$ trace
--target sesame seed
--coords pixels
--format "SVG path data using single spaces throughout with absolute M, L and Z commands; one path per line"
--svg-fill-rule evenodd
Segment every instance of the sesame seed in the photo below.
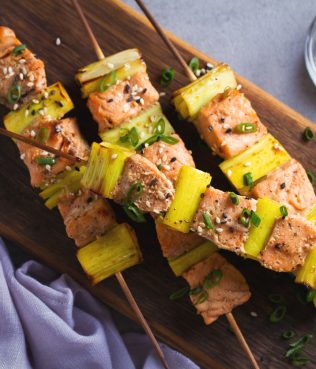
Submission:
M 228 145 L 226 144 L 228 143 L 224 140 L 221 144 L 221 147 L 224 146 Z
M 230 169 L 228 169 L 227 174 L 229 178 L 232 174 L 232 170 Z
M 140 138 L 144 138 L 145 134 L 142 130 L 139 135 L 140 135 Z
M 223 228 L 219 228 L 219 227 L 215 229 L 217 233 L 222 233 L 223 232 Z
M 107 63 L 107 66 L 110 68 L 114 68 L 114 64 L 112 63 Z
M 34 99 L 31 101 L 35 104 L 38 104 L 39 102 L 39 100 L 35 99 Z
M 14 75 L 12 74 L 7 74 L 6 76 L 5 74 L 5 79 L 8 79 L 12 77 Z
M 159 95 L 161 97 L 165 96 L 166 94 L 166 92 L 160 92 Z
M 14 111 L 18 109 L 19 105 L 17 103 L 13 105 L 13 109 Z
M 57 37 L 55 42 L 57 46 L 61 45 L 61 39 L 58 37 Z
M 200 233 L 204 232 L 203 231 L 202 227 L 200 226 L 197 227 L 197 232 Z
M 145 103 L 143 98 L 140 98 L 140 101 L 141 105 L 145 105 L 143 104 Z
M 241 83 L 240 85 L 239 83 L 236 88 L 238 90 L 240 90 L 242 87 Z
M 45 99 L 47 99 L 49 95 L 50 94 L 46 91 L 45 90 L 44 94 L 43 94 Z
M 33 82 L 35 79 L 34 74 L 30 73 L 29 73 L 28 77 L 31 82 Z
M 129 111 L 130 107 L 129 104 L 124 104 L 123 108 L 123 112 L 125 113 Z
M 33 130 L 31 130 L 30 133 L 31 137 L 35 137 L 36 136 L 36 132 Z
M 223 126 L 224 129 L 228 129 L 231 128 L 229 124 L 228 123 L 224 123 Z
M 47 171 L 51 171 L 51 167 L 48 163 L 47 165 L 46 163 L 45 168 Z
M 258 317 L 258 314 L 256 312 L 252 311 L 251 313 L 250 311 L 250 315 L 253 317 Z
M 164 169 L 168 171 L 169 169 L 170 171 L 170 166 L 168 165 L 164 165 Z
M 8 68 L 7 67 L 3 67 L 2 71 L 3 69 L 3 74 L 6 75 L 8 71 Z
M 23 64 L 27 61 L 24 59 L 20 59 L 19 62 L 21 64 Z
M 67 166 L 64 168 L 68 171 L 71 171 L 73 169 L 69 166 Z
M 8 69 L 9 74 L 12 74 L 13 72 L 13 70 L 11 66 L 9 66 Z
M 28 82 L 27 85 L 27 87 L 33 87 L 34 85 L 34 83 L 32 82 Z
M 116 154 L 115 152 L 113 155 L 112 153 L 111 159 L 113 160 L 117 158 L 118 156 L 117 152 Z
M 218 225 L 219 223 L 220 225 L 221 221 L 219 217 L 217 217 L 216 216 L 215 221 Z
M 23 153 L 20 155 L 20 159 L 23 160 L 24 160 L 26 155 L 27 154 Z
M 147 200 L 145 203 L 147 207 L 150 207 L 151 205 L 150 201 Z
M 251 162 L 246 162 L 245 161 L 244 166 L 247 167 L 251 166 Z
M 125 65 L 124 63 L 124 68 L 126 69 L 130 69 L 130 64 L 126 63 Z
M 21 81 L 22 79 L 23 81 L 24 77 L 23 73 L 19 73 L 19 77 Z
M 22 67 L 21 69 L 23 74 L 26 75 L 27 75 L 27 71 L 25 67 Z
M 149 145 L 148 143 L 145 143 L 144 147 L 145 146 L 146 149 Z
M 208 68 L 209 70 L 214 68 L 214 65 L 211 63 L 207 63 L 206 66 L 207 70 Z
M 24 114 L 26 118 L 29 114 L 29 111 L 30 110 L 26 109 Z
M 150 121 L 153 122 L 154 122 L 156 118 L 155 117 L 153 114 L 151 117 L 150 115 Z
M 44 109 L 39 109 L 39 114 L 42 116 L 44 116 L 45 112 L 44 113 Z

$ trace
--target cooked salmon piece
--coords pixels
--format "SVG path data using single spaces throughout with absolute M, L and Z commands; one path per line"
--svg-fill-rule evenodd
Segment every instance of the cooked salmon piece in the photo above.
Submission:
M 26 48 L 22 50 L 18 55 L 14 55 L 12 51 L 20 42 L 14 42 L 13 38 L 14 32 L 10 30 L 8 31 L 2 29 L 0 32 L 0 55 L 2 50 L 3 55 L 0 59 L 0 103 L 11 109 L 16 110 L 25 102 L 29 101 L 41 92 L 47 85 L 44 63 L 34 55 L 31 51 Z M 14 97 L 13 101 L 9 101 L 9 95 Z M 18 93 L 18 88 L 21 91 Z
M 110 87 L 104 92 L 94 92 L 90 94 L 87 103 L 89 109 L 93 117 L 99 126 L 99 132 L 101 133 L 108 129 L 112 128 L 119 125 L 125 121 L 138 115 L 140 112 L 158 101 L 159 97 L 158 93 L 151 83 L 147 74 L 148 73 L 137 73 L 128 80 L 121 81 L 118 83 Z
M 68 118 L 57 120 L 47 120 L 44 116 L 34 121 L 22 134 L 25 136 L 39 141 L 62 152 L 70 154 L 84 160 L 88 160 L 89 151 L 89 147 L 81 135 L 78 128 L 75 118 Z M 35 147 L 22 142 L 18 140 L 17 145 L 20 151 L 21 158 L 29 169 L 32 186 L 37 187 L 54 179 L 57 174 L 65 170 L 68 166 L 72 164 L 70 161 L 63 158 L 57 158 L 52 154 Z M 39 158 L 51 158 L 55 160 L 55 164 L 38 164 Z
M 237 90 L 232 90 L 226 97 L 226 93 L 217 96 L 203 107 L 197 117 L 197 128 L 202 138 L 215 153 L 225 159 L 233 157 L 255 144 L 262 137 L 267 133 L 267 129 L 261 122 L 258 117 L 249 100 L 242 93 Z M 236 127 L 241 123 L 250 123 L 256 125 L 256 132 L 250 133 L 240 133 L 236 132 Z
M 200 204 L 196 215 L 192 223 L 191 229 L 199 235 L 208 239 L 215 243 L 220 248 L 226 249 L 238 253 L 244 253 L 244 245 L 248 237 L 249 232 L 249 228 L 245 226 L 240 222 L 240 218 L 244 209 L 255 211 L 257 201 L 243 196 L 239 196 L 239 204 L 237 205 L 232 203 L 229 193 L 218 190 L 210 186 L 205 192 Z M 204 220 L 205 214 L 208 214 L 212 224 L 213 228 L 207 230 Z
M 257 198 L 267 197 L 287 206 L 291 210 L 295 212 L 303 213 L 305 212 L 316 203 L 316 196 L 312 185 L 308 178 L 305 170 L 301 164 L 295 159 L 291 159 L 271 172 L 252 188 L 251 195 Z
M 0 26 L 0 58 L 4 57 L 5 56 L 9 53 L 17 46 L 21 43 L 20 42 L 16 37 L 14 31 L 9 28 L 4 26 Z
M 258 261 L 262 263 L 265 267 L 278 272 L 289 272 L 293 271 L 304 264 L 307 255 L 316 245 L 316 227 L 302 216 L 295 214 L 291 214 L 284 218 L 278 218 L 276 221 L 270 237 L 264 248 L 258 257 Z
M 236 307 L 248 301 L 251 295 L 246 280 L 238 270 L 224 259 L 219 253 L 214 253 L 204 260 L 196 264 L 183 274 L 183 276 L 192 289 L 202 286 L 207 276 L 214 271 L 220 271 L 222 277 L 219 283 L 212 288 L 205 288 L 207 299 L 201 303 L 197 304 L 198 299 L 201 298 L 201 294 L 193 295 L 190 296 L 191 300 L 197 309 L 197 313 L 202 315 L 202 316 L 206 325 L 213 323 L 219 317 L 230 312 Z
M 174 185 L 175 185 L 181 166 L 186 165 L 196 167 L 191 154 L 186 148 L 184 143 L 180 137 L 176 134 L 170 135 L 179 141 L 175 144 L 170 144 L 160 141 L 157 142 L 147 147 L 143 151 L 143 156 L 159 167 L 161 172 L 165 174 L 167 178 L 171 180 Z
M 167 179 L 165 175 L 158 170 L 156 166 L 147 159 L 138 154 L 135 154 L 126 159 L 122 175 L 113 191 L 113 200 L 121 204 L 126 203 L 128 195 L 133 185 L 141 184 L 142 188 L 141 193 L 137 194 L 134 190 L 129 200 L 135 204 L 139 210 L 146 212 L 151 212 L 157 214 L 167 211 L 174 197 L 174 189 L 170 180 Z
M 202 243 L 204 239 L 196 233 L 191 232 L 187 233 L 183 233 L 172 229 L 166 226 L 157 220 L 155 221 L 157 235 L 164 257 L 169 258 L 175 258 L 196 247 Z
M 93 241 L 98 237 L 104 234 L 116 225 L 115 217 L 112 209 L 106 200 L 87 190 L 82 190 L 75 194 L 65 194 L 59 199 L 58 208 L 63 218 L 67 234 L 70 238 L 74 239 L 75 243 L 78 247 L 84 246 Z

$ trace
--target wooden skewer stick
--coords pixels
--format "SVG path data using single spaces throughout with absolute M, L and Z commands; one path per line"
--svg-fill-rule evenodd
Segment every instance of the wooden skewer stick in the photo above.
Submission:
M 146 16 L 154 28 L 182 66 L 186 74 L 191 82 L 195 81 L 197 78 L 193 72 L 187 64 L 185 60 L 171 41 L 170 41 L 165 32 L 162 28 L 154 18 L 148 9 L 145 5 L 142 0 L 135 0 Z M 238 340 L 242 348 L 248 357 L 252 365 L 256 369 L 260 369 L 260 368 L 254 356 L 237 323 L 232 313 L 231 312 L 226 314 L 226 317 Z
M 149 325 L 142 313 L 127 284 L 122 274 L 119 271 L 116 275 L 117 280 L 121 287 L 126 297 L 134 311 L 138 319 L 144 330 L 151 342 L 154 348 L 164 367 L 164 368 L 169 369 L 166 359 L 162 350 Z M 100 60 L 105 58 L 101 48 L 98 43 L 91 28 L 77 0 L 71 0 L 80 18 L 89 37 L 93 47 L 98 59 Z
M 143 328 L 154 347 L 162 362 L 165 368 L 170 369 L 169 368 L 163 353 L 152 331 L 138 306 L 121 272 L 117 272 L 115 276 L 123 291 L 125 296 L 130 304 Z M 46 151 L 53 154 L 57 156 L 68 160 L 74 163 L 86 164 L 87 161 L 71 155 L 67 153 L 57 150 L 49 146 L 42 144 L 35 140 L 13 132 L 7 130 L 0 127 L 0 134 L 7 137 L 17 140 Z

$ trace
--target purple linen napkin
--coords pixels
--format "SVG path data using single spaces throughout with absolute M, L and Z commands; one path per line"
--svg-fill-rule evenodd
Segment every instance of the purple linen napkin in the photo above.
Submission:
M 135 369 L 158 369 L 162 367 L 146 336 L 142 334 L 131 333 L 121 336 L 114 324 L 108 310 L 67 275 L 58 275 L 48 268 L 34 261 L 28 261 L 15 271 L 13 267 L 5 246 L 0 238 L 0 369 Z M 163 350 L 171 369 L 199 369 L 196 365 L 181 354 L 162 344 Z

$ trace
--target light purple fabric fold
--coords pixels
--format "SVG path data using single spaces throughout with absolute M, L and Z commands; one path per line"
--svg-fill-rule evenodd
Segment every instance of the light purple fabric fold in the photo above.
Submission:
M 13 267 L 5 246 L 0 238 L 0 369 L 135 369 L 158 369 L 162 367 L 146 336 L 141 334 L 131 333 L 121 336 L 114 324 L 108 310 L 67 275 L 58 275 L 48 268 L 34 261 L 28 261 L 15 271 Z M 170 368 L 193 369 L 199 369 L 196 365 L 182 355 L 162 344 Z

